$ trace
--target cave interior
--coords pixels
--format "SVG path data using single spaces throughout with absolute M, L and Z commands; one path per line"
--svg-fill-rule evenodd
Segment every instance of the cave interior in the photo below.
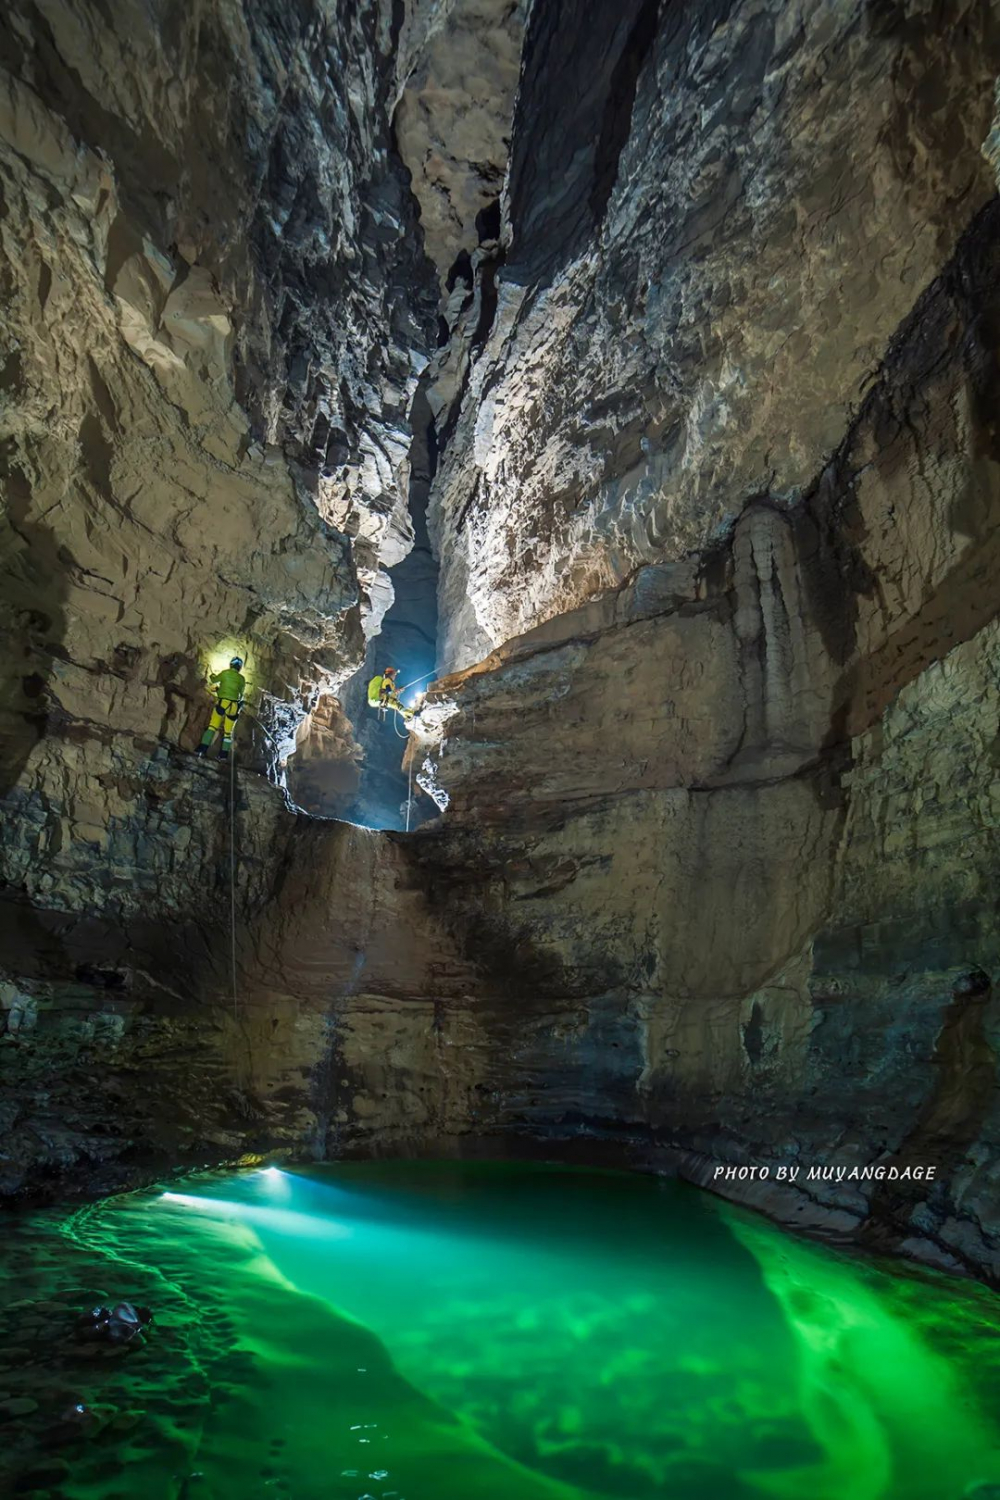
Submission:
M 67 1224 L 79 1272 L 32 1306 L 68 1306 L 66 1285 L 104 1286 L 102 1256 L 171 1258 L 177 1202 L 233 1201 L 264 1244 L 272 1169 L 307 1216 L 335 1163 L 382 1207 L 426 1171 L 428 1203 L 467 1189 L 487 1224 L 513 1183 L 576 1216 L 573 1172 L 635 1174 L 614 1215 L 671 1230 L 656 1183 L 709 1256 L 748 1256 L 794 1335 L 813 1420 L 794 1469 L 775 1479 L 766 1439 L 754 1463 L 656 1450 L 624 1473 L 596 1413 L 492 1452 L 454 1440 L 455 1496 L 881 1500 L 1000 1495 L 1000 1435 L 962 1429 L 974 1465 L 945 1493 L 948 1452 L 866 1447 L 857 1403 L 838 1407 L 855 1456 L 841 1472 L 818 1410 L 837 1378 L 816 1351 L 877 1325 L 864 1360 L 910 1360 L 914 1411 L 942 1384 L 884 1309 L 929 1300 L 979 1363 L 1000 1261 L 1000 14 L 990 0 L 185 0 L 7 0 L 0 16 L 0 1190 L 15 1277 L 57 1273 Z M 39 1467 L 12 1349 L 0 1348 L 0 1419 L 27 1423 L 19 1494 L 109 1497 L 99 1471 Z M 195 754 L 214 702 L 207 679 L 236 656 L 247 682 L 229 761 Z M 121 1496 L 186 1495 L 137 1444 Z M 368 681 L 393 664 L 407 713 L 369 708 Z M 434 1398 L 458 1411 L 454 1373 L 471 1355 L 459 1339 L 441 1359 Z M 132 1219 L 134 1195 L 180 1181 L 160 1218 Z M 298 1476 L 295 1495 L 361 1494 L 351 1467 L 341 1490 Z M 171 1281 L 132 1287 L 166 1306 L 187 1270 Z M 625 1250 L 608 1227 L 596 1239 L 610 1267 Z M 408 1500 L 440 1493 L 415 1469 Z M 415 1448 L 431 1418 L 405 1410 Z M 376 1327 L 362 1293 L 344 1314 Z

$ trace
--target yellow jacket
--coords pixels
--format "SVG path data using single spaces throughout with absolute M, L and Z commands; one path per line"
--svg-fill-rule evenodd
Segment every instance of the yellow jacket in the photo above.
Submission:
M 245 694 L 246 681 L 243 675 L 235 668 L 227 667 L 212 675 L 210 682 L 218 687 L 218 697 L 222 701 L 242 702 Z
M 395 697 L 395 688 L 394 679 L 378 673 L 370 681 L 368 687 L 368 705 L 376 708 L 381 707 L 386 698 Z

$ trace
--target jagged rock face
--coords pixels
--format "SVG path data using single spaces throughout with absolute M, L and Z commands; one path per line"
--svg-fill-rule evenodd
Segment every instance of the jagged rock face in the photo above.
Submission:
M 50 1172 L 101 1150 L 87 1145 L 84 1109 L 76 1147 L 54 1145 L 81 1080 L 70 1065 L 74 1039 L 129 1036 L 118 1001 L 137 995 L 136 1013 L 166 994 L 181 1011 L 205 988 L 204 954 L 222 949 L 229 902 L 226 781 L 173 752 L 193 749 L 211 710 L 204 677 L 236 651 L 246 658 L 251 700 L 272 738 L 244 718 L 236 735 L 242 762 L 286 757 L 308 709 L 355 670 L 391 592 L 385 570 L 409 548 L 407 407 L 433 340 L 434 275 L 423 258 L 405 171 L 390 146 L 395 87 L 392 7 L 274 4 L 148 9 L 58 3 L 7 6 L 0 20 L 0 282 L 3 288 L 0 568 L 0 724 L 5 966 L 12 1022 L 50 1006 L 56 1053 L 35 1045 L 49 1023 L 20 1027 L 17 1052 L 37 1084 L 54 1058 L 67 1074 L 40 1115 L 14 1088 L 13 1157 Z M 240 902 L 250 900 L 278 856 L 281 799 L 261 785 L 259 840 L 240 862 Z M 110 1095 L 84 1080 L 98 1128 L 128 1154 L 127 1091 L 111 1068 Z M 337 757 L 331 775 L 349 774 L 356 748 L 326 695 L 309 744 Z M 179 1030 L 212 1061 L 214 1025 L 198 1003 Z M 156 1015 L 137 1025 L 139 1048 L 155 1054 Z M 58 936 L 63 925 L 87 928 L 86 955 Z M 168 1079 L 159 1102 L 185 1092 Z
M 421 257 L 404 171 L 388 147 L 394 82 L 389 21 L 371 7 L 214 6 L 153 21 L 122 12 L 113 26 L 101 5 L 8 6 L 0 23 L 5 72 L 0 80 L 5 397 L 0 462 L 6 501 L 0 543 L 3 578 L 3 791 L 12 790 L 14 812 L 43 827 L 41 849 L 98 839 L 120 812 L 114 783 L 131 784 L 159 741 L 193 747 L 211 707 L 203 677 L 235 651 L 247 658 L 252 697 L 284 748 L 321 686 L 334 686 L 353 672 L 391 591 L 384 569 L 409 547 L 407 408 L 432 335 L 433 275 Z
M 359 784 L 359 764 L 363 752 L 355 736 L 354 727 L 345 714 L 340 698 L 325 693 L 319 700 L 298 736 L 294 751 L 284 763 L 285 783 L 294 805 L 306 812 L 327 815 L 339 812 L 353 800 Z
M 114 700 L 113 674 L 142 683 L 107 715 L 120 726 L 122 711 L 156 730 L 179 731 L 203 644 L 237 639 L 254 659 L 255 678 L 280 697 L 297 698 L 303 681 L 347 676 L 359 656 L 358 577 L 363 615 L 371 615 L 381 568 L 404 555 L 412 536 L 406 512 L 407 408 L 429 335 L 405 176 L 387 149 L 391 68 L 379 52 L 374 16 L 350 11 L 256 7 L 246 19 L 225 4 L 152 30 L 148 20 L 111 29 L 100 7 L 55 5 L 42 17 L 16 6 L 4 13 L 4 57 L 19 75 L 4 77 L 6 332 L 4 468 L 11 499 L 5 555 L 29 593 L 44 570 L 35 629 L 42 656 L 67 654 L 91 701 Z M 51 676 L 34 660 L 23 676 Z M 79 701 L 61 705 L 80 718 Z
M 1000 53 L 995 14 L 974 2 L 950 8 L 944 35 L 922 6 L 768 6 L 753 1 L 673 6 L 661 15 L 653 2 L 597 8 L 561 0 L 535 8 L 529 25 L 504 198 L 506 263 L 496 275 L 490 332 L 466 376 L 456 427 L 445 454 L 430 514 L 442 565 L 442 665 L 464 668 L 512 636 L 622 581 L 636 565 L 682 556 L 699 547 L 756 495 L 791 503 L 806 491 L 842 434 L 895 329 L 948 258 L 963 227 L 995 188 L 983 153 Z
M 374 676 L 394 666 L 398 689 L 408 704 L 434 674 L 437 625 L 437 571 L 426 526 L 427 497 L 434 463 L 432 426 L 425 391 L 427 380 L 424 376 L 415 395 L 410 416 L 414 436 L 411 444 L 409 506 L 415 543 L 406 558 L 391 571 L 394 600 L 382 620 L 379 633 L 369 641 L 364 663 L 341 694 L 342 711 L 353 726 L 357 771 L 349 794 L 328 795 L 302 803 L 311 812 L 348 819 L 366 827 L 403 829 L 424 820 L 409 800 L 408 777 L 401 764 L 407 736 L 402 721 L 393 713 L 380 713 L 368 704 L 368 684 Z
M 525 4 L 502 0 L 456 0 L 438 15 L 438 30 L 426 36 L 417 62 L 410 72 L 394 118 L 400 153 L 412 173 L 413 191 L 418 201 L 426 251 L 439 270 L 442 283 L 462 252 L 469 256 L 484 236 L 476 221 L 499 198 L 507 165 L 510 129 L 523 37 Z

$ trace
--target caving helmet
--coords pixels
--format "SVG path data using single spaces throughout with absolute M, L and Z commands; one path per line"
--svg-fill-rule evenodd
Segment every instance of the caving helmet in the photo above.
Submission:
M 388 676 L 393 677 L 397 675 L 398 669 L 394 667 L 391 667 L 384 669 L 383 676 Z
M 237 669 L 237 670 L 242 668 L 244 664 L 243 659 L 238 656 L 234 656 L 230 662 L 230 667 Z

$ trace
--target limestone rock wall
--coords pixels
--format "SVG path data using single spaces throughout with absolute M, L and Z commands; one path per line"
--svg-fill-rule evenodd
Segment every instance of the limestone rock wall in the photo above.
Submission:
M 507 1009 L 492 1020 L 501 1091 L 507 1129 L 537 1136 L 625 1140 L 633 1154 L 668 1155 L 698 1176 L 701 1161 L 852 1168 L 883 1161 L 937 1166 L 938 1186 L 892 1191 L 816 1182 L 780 1205 L 786 1216 L 845 1229 L 980 1269 L 1000 1270 L 997 1210 L 997 920 L 1000 670 L 996 547 L 1000 524 L 996 310 L 1000 210 L 995 202 L 980 215 L 901 331 L 848 434 L 798 506 L 760 500 L 744 509 L 730 535 L 694 566 L 642 568 L 629 583 L 506 644 L 480 665 L 437 684 L 425 718 L 440 781 L 452 797 L 447 816 L 417 839 L 433 897 L 466 952 L 506 979 Z
M 436 291 L 390 126 L 397 90 L 392 6 L 210 3 L 196 7 L 14 2 L 0 16 L 0 804 L 5 1037 L 3 1182 L 15 1190 L 32 1175 L 85 1180 L 94 1163 L 137 1157 L 214 1119 L 245 1071 L 212 1011 L 225 980 L 230 892 L 229 779 L 190 757 L 212 707 L 204 678 L 237 651 L 246 658 L 251 704 L 268 733 L 245 717 L 238 731 L 240 764 L 261 770 L 287 756 L 312 709 L 355 670 L 392 592 L 385 569 L 408 551 L 409 403 L 433 341 Z M 237 919 L 264 904 L 293 822 L 280 795 L 261 780 L 237 818 Z M 356 746 L 324 708 L 310 738 L 349 776 Z
M 437 267 L 443 284 L 463 252 L 468 258 L 483 238 L 480 216 L 498 202 L 507 167 L 514 96 L 518 80 L 526 4 L 502 0 L 457 0 L 438 11 L 436 28 L 426 36 L 407 77 L 394 119 L 400 154 L 411 170 L 427 253 Z
M 759 0 L 596 7 L 559 0 L 534 8 L 528 30 L 503 203 L 505 252 L 462 386 L 430 513 L 441 562 L 442 666 L 469 666 L 507 639 L 623 580 L 636 565 L 679 558 L 701 547 L 756 495 L 800 499 L 838 444 L 899 323 L 943 266 L 969 220 L 996 188 L 981 147 L 989 131 L 1000 47 L 995 11 L 972 0 L 951 5 L 760 4 Z
M 475 1115 L 475 1081 L 485 1067 L 477 978 L 433 912 L 403 850 L 392 838 L 331 820 L 309 822 L 286 807 L 280 794 L 249 771 L 237 774 L 232 818 L 226 777 L 209 765 L 193 772 L 185 757 L 159 752 L 143 769 L 143 785 L 121 788 L 124 805 L 107 848 L 77 844 L 46 852 L 43 871 L 0 899 L 0 947 L 6 977 L 0 983 L 0 1133 L 0 1195 L 17 1198 L 109 1191 L 181 1167 L 282 1148 L 299 1155 L 411 1149 L 427 1138 L 458 1138 Z
M 142 11 L 56 4 L 7 8 L 1 23 L 0 169 L 3 173 L 4 393 L 0 451 L 5 500 L 0 560 L 4 575 L 4 783 L 27 785 L 37 772 L 24 768 L 41 733 L 87 741 L 194 742 L 209 705 L 200 680 L 236 649 L 249 659 L 251 685 L 302 717 L 321 686 L 349 676 L 390 595 L 384 567 L 404 555 L 412 539 L 406 507 L 409 402 L 428 347 L 433 296 L 403 169 L 389 147 L 392 59 L 379 52 L 378 17 L 368 8 L 211 7 L 163 15 L 159 27 Z M 52 783 L 43 795 L 64 803 L 66 788 Z

